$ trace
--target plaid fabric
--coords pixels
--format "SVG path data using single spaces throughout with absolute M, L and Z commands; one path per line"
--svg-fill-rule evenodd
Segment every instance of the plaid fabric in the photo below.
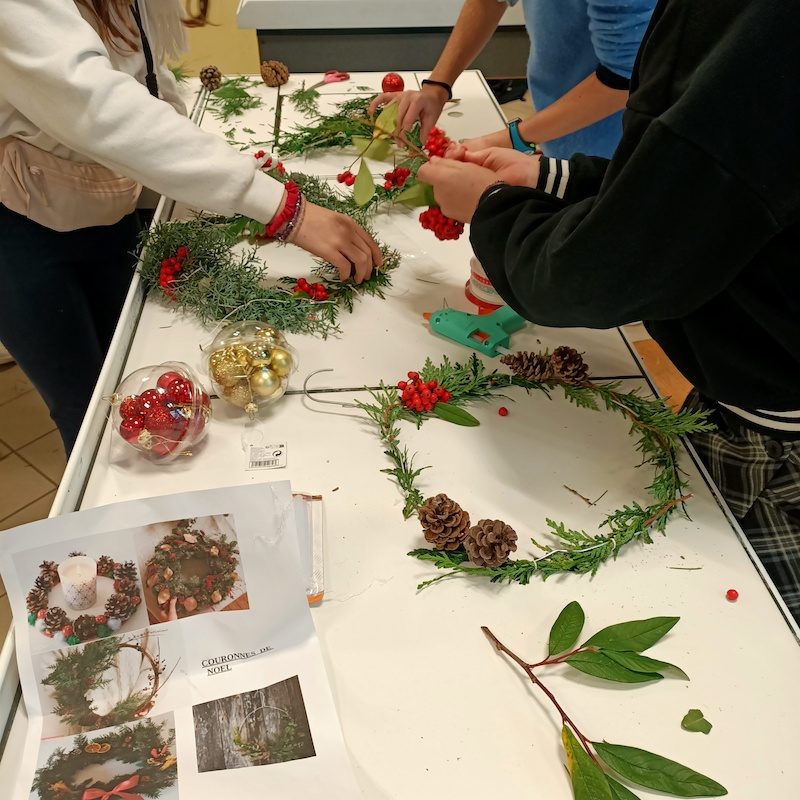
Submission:
M 800 441 L 780 440 L 738 424 L 728 416 L 718 412 L 711 418 L 718 427 L 717 431 L 692 435 L 690 440 L 794 617 L 800 622 Z M 695 389 L 686 400 L 684 407 L 694 411 L 708 407 Z

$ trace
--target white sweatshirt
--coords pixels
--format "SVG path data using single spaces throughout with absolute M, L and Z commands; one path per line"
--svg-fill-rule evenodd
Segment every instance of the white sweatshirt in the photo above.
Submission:
M 55 155 L 79 162 L 98 162 L 173 199 L 220 214 L 240 213 L 266 223 L 276 214 L 283 194 L 283 185 L 259 171 L 253 156 L 235 151 L 222 137 L 204 132 L 187 118 L 172 75 L 163 64 L 163 53 L 175 49 L 174 28 L 165 42 L 163 21 L 165 8 L 178 11 L 178 0 L 140 0 L 145 30 L 158 64 L 158 83 L 162 99 L 152 98 L 144 84 L 146 68 L 142 51 L 119 54 L 106 46 L 94 28 L 90 12 L 77 6 L 74 0 L 0 0 L 0 138 L 13 135 Z

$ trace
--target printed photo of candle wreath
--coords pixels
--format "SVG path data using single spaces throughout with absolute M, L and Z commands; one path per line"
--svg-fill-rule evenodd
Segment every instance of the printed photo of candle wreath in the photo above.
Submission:
M 36 774 L 31 789 L 30 800 L 100 800 L 104 798 L 148 798 L 152 800 L 178 800 L 178 768 L 175 745 L 175 727 L 173 714 L 168 714 L 88 734 L 43 741 L 40 746 Z
M 198 771 L 203 772 L 271 765 L 316 756 L 298 676 L 286 680 L 258 690 L 235 695 L 193 706 Z
M 208 612 L 244 610 L 249 608 L 246 584 L 232 515 L 226 514 L 162 522 L 141 528 L 134 533 L 138 562 L 141 571 L 146 609 L 151 624 L 161 624 Z
M 19 552 L 13 558 L 23 585 L 28 587 L 25 600 L 31 651 L 37 653 L 103 639 L 122 631 L 133 631 L 148 626 L 143 587 L 132 537 L 123 532 L 85 537 Z

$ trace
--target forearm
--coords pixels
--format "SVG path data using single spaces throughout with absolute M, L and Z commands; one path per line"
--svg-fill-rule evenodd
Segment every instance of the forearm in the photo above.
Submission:
M 519 124 L 518 130 L 525 141 L 539 143 L 550 141 L 589 126 L 624 108 L 629 94 L 627 90 L 614 89 L 603 83 L 593 73 L 557 101 Z

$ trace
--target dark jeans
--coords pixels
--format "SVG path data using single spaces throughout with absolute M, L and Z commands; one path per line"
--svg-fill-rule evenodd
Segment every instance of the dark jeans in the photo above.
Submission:
M 61 233 L 50 230 L 0 205 L 0 339 L 42 396 L 61 435 L 68 455 L 74 445 L 132 278 L 136 259 L 132 256 L 141 224 L 135 212 L 114 225 Z

